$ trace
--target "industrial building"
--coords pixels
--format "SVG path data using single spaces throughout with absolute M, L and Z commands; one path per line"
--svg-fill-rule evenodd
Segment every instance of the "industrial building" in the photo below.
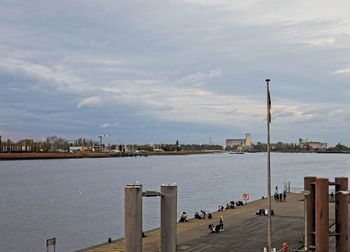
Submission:
M 239 148 L 246 149 L 250 149 L 252 146 L 251 139 L 251 135 L 250 133 L 246 133 L 244 139 L 226 139 L 226 148 L 235 149 Z
M 327 143 L 317 142 L 313 141 L 309 141 L 301 138 L 299 140 L 299 146 L 303 149 L 312 149 L 316 150 L 327 149 Z

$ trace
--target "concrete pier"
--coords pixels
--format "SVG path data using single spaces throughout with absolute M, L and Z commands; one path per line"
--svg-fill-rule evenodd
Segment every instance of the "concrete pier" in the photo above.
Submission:
M 253 252 L 262 251 L 266 244 L 266 216 L 258 216 L 254 213 L 261 208 L 267 208 L 267 199 L 250 202 L 246 205 L 242 206 L 222 212 L 217 212 L 213 213 L 213 219 L 200 220 L 192 219 L 189 222 L 177 224 L 177 251 L 182 252 L 243 252 Z M 288 244 L 289 249 L 304 249 L 304 203 L 302 194 L 288 193 L 286 202 L 278 202 L 272 201 L 272 208 L 275 213 L 273 220 L 273 237 L 272 244 L 277 250 L 281 248 L 284 241 Z M 147 237 L 142 239 L 144 252 L 153 252 L 158 251 L 161 243 L 160 238 L 160 229 L 156 229 L 145 233 Z M 124 239 L 119 239 L 109 243 L 102 244 L 80 251 L 89 252 L 124 252 Z M 208 230 L 208 224 L 218 224 L 220 215 L 223 215 L 225 228 L 224 232 L 218 233 L 210 233 Z M 331 216 L 335 216 L 334 203 L 330 203 L 329 213 L 331 217 L 331 223 L 335 221 Z M 335 251 L 335 237 L 330 237 L 330 251 Z M 186 211 L 186 209 L 179 209 L 181 210 Z

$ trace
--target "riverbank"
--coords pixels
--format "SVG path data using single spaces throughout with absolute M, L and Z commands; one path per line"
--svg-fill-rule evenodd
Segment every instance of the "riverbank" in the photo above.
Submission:
M 218 153 L 221 151 L 209 150 L 205 150 L 201 151 L 188 151 L 170 152 L 166 151 L 158 152 L 144 152 L 136 153 L 132 152 L 128 153 L 103 152 L 72 152 L 74 153 L 66 152 L 34 152 L 12 153 L 0 153 L 0 160 L 21 160 L 44 159 L 61 159 L 84 158 L 101 158 L 124 157 L 136 157 L 145 156 L 143 157 L 152 156 L 179 155 L 186 155 L 203 154 L 207 154 Z

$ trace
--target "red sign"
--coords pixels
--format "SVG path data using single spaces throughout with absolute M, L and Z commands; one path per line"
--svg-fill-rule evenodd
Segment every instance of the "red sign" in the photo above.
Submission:
M 243 194 L 242 198 L 243 196 L 243 200 L 244 200 L 248 201 L 249 199 L 249 194 Z

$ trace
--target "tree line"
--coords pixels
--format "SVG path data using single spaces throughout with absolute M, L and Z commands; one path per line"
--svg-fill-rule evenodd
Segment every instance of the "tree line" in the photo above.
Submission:
M 223 146 L 219 145 L 199 144 L 180 144 L 179 139 L 174 143 L 148 144 L 110 144 L 106 145 L 96 140 L 91 139 L 87 138 L 80 138 L 69 140 L 62 137 L 56 136 L 50 136 L 40 140 L 26 139 L 22 139 L 16 142 L 9 139 L 2 141 L 0 140 L 3 152 L 10 150 L 3 147 L 8 146 L 25 146 L 27 151 L 29 150 L 32 152 L 62 152 L 69 151 L 71 147 L 86 147 L 85 150 L 94 150 L 98 148 L 100 150 L 112 151 L 115 150 L 123 152 L 126 151 L 145 151 L 149 152 L 156 151 L 190 151 L 213 150 L 223 150 Z

